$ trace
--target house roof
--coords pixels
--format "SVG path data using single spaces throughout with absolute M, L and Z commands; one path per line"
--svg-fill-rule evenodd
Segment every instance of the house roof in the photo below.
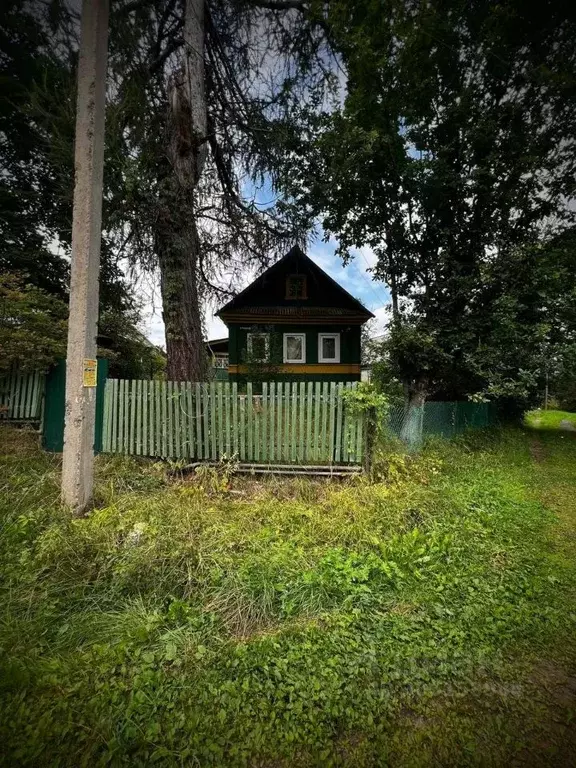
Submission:
M 266 270 L 239 294 L 220 309 L 216 314 L 224 319 L 266 318 L 281 317 L 292 318 L 296 321 L 310 322 L 314 320 L 329 317 L 363 323 L 373 316 L 371 312 L 311 260 L 299 247 L 295 246 L 282 258 Z M 286 299 L 283 277 L 293 274 L 302 274 L 307 276 L 307 299 Z
M 227 353 L 228 351 L 229 337 L 214 339 L 206 341 L 205 345 L 209 352 L 214 353 L 220 352 L 221 353 Z

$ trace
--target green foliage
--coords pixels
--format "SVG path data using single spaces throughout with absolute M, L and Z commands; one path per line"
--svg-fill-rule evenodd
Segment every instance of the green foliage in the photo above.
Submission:
M 0 272 L 26 273 L 29 281 L 51 295 L 66 301 L 68 290 L 74 172 L 74 141 L 76 94 L 77 29 L 73 14 L 64 2 L 23 4 L 15 0 L 6 0 L 0 12 L 0 46 L 4 65 L 3 87 L 4 95 L 0 109 L 0 132 L 3 138 L 0 148 L 0 164 L 3 170 L 0 180 L 0 200 L 3 214 L 0 220 Z M 100 293 L 100 308 L 121 311 L 131 302 L 106 220 L 109 212 L 106 198 L 104 204 L 104 231 L 101 250 Z
M 165 373 L 166 363 L 165 355 L 149 341 L 138 328 L 140 321 L 140 314 L 134 309 L 126 309 L 122 312 L 109 310 L 102 313 L 99 322 L 99 355 L 109 359 L 109 374 L 110 378 L 129 379 L 153 379 L 161 377 Z
M 560 406 L 571 411 L 576 411 L 576 343 L 566 343 L 559 350 L 555 349 L 556 355 L 552 351 L 547 360 L 547 367 L 550 377 L 550 390 L 557 399 Z
M 442 0 L 423 4 L 338 0 L 329 4 L 326 21 L 348 81 L 342 105 L 316 117 L 315 130 L 295 138 L 285 164 L 286 188 L 304 211 L 321 219 L 326 236 L 337 236 L 345 262 L 353 248 L 371 246 L 378 258 L 374 276 L 387 282 L 392 292 L 394 327 L 389 346 L 389 363 L 409 394 L 455 401 L 476 393 L 517 399 L 523 408 L 536 394 L 542 372 L 542 344 L 554 335 L 550 330 L 574 303 L 574 272 L 565 258 L 561 261 L 542 253 L 561 250 L 559 240 L 548 235 L 552 218 L 557 232 L 572 223 L 566 201 L 572 194 L 576 155 L 573 144 L 575 96 L 572 73 L 576 65 L 575 26 L 559 3 L 549 5 L 545 21 L 540 9 L 512 0 L 497 4 L 479 2 L 452 9 Z
M 543 467 L 531 462 L 524 433 L 509 430 L 490 444 L 483 435 L 441 444 L 420 458 L 396 459 L 393 482 L 352 484 L 234 480 L 231 488 L 199 488 L 198 479 L 169 481 L 161 464 L 100 455 L 97 470 L 97 507 L 84 519 L 72 519 L 59 506 L 58 461 L 39 451 L 25 432 L 4 429 L 1 436 L 0 515 L 4 533 L 0 542 L 1 665 L 0 730 L 6 763 L 25 765 L 79 763 L 242 765 L 311 765 L 372 766 L 385 760 L 397 766 L 448 764 L 510 764 L 520 754 L 537 765 L 543 755 L 539 730 L 566 723 L 565 735 L 544 739 L 558 765 L 570 763 L 568 718 L 566 707 L 552 703 L 546 679 L 540 684 L 530 660 L 538 657 L 560 667 L 576 660 L 573 592 L 576 587 L 572 474 L 576 443 L 546 432 Z
M 59 358 L 66 357 L 67 306 L 63 301 L 30 284 L 24 277 L 12 274 L 2 274 L 0 278 L 0 373 L 9 371 L 15 365 L 22 371 L 41 371 L 46 369 Z
M 345 408 L 354 416 L 365 415 L 367 422 L 367 427 L 370 441 L 378 441 L 384 432 L 389 409 L 389 404 L 386 395 L 379 391 L 372 383 L 364 382 L 359 382 L 354 389 L 343 391 L 342 396 Z

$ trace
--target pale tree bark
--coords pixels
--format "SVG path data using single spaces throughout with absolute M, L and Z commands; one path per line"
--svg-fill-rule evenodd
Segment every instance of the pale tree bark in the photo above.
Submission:
M 424 407 L 428 391 L 429 384 L 428 379 L 423 377 L 404 385 L 407 398 L 400 437 L 409 447 L 417 447 L 422 440 L 423 432 L 423 419 Z
M 156 225 L 156 247 L 161 278 L 161 287 L 167 351 L 167 377 L 171 380 L 203 380 L 206 376 L 207 364 L 203 341 L 200 299 L 198 289 L 199 267 L 199 239 L 195 216 L 194 193 L 202 173 L 207 153 L 206 134 L 207 117 L 205 93 L 204 44 L 204 0 L 187 0 L 184 27 L 185 58 L 184 65 L 172 75 L 168 86 L 167 149 L 170 171 L 162 183 Z

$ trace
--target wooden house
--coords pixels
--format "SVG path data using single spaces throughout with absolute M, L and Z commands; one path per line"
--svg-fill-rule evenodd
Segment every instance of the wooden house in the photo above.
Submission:
M 361 326 L 374 315 L 320 268 L 299 247 L 295 247 L 216 313 L 229 328 L 228 354 L 229 358 L 228 372 L 230 380 L 359 381 L 361 372 Z

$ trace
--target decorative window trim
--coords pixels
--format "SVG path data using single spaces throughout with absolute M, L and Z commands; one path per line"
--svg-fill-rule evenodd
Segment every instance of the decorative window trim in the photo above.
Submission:
M 340 363 L 340 333 L 320 333 L 318 336 L 318 359 L 319 363 Z M 335 339 L 335 358 L 328 358 L 323 356 L 323 339 L 330 338 Z
M 284 333 L 283 336 L 283 363 L 306 364 L 306 334 L 302 333 Z M 288 357 L 287 350 L 287 341 L 288 337 L 299 337 L 302 341 L 302 359 L 292 359 Z
M 260 338 L 264 338 L 265 342 L 265 357 L 256 361 L 257 362 L 269 362 L 270 354 L 270 338 L 268 333 L 261 333 L 257 332 L 255 333 L 247 333 L 247 350 L 250 355 L 254 354 L 253 353 L 253 339 L 257 337 Z
M 307 278 L 305 274 L 298 274 L 290 274 L 286 276 L 285 293 L 285 299 L 294 301 L 307 299 Z M 297 296 L 290 295 L 289 286 L 289 281 L 294 278 L 297 278 L 302 281 L 302 294 Z

